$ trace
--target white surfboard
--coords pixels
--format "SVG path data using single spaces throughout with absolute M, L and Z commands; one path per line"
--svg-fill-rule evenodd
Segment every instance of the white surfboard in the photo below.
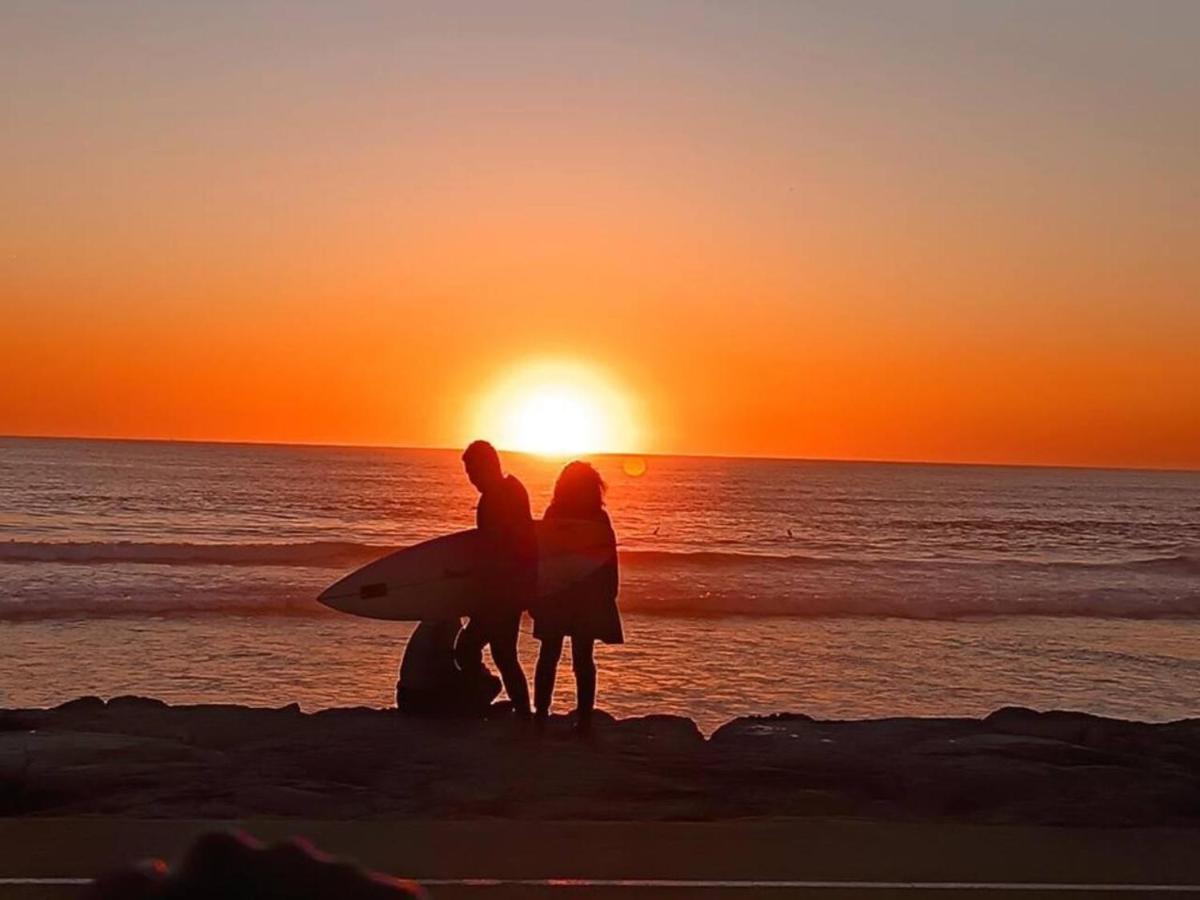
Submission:
M 421 620 L 470 614 L 483 593 L 490 571 L 479 562 L 484 558 L 479 531 L 472 529 L 440 537 L 391 553 L 343 577 L 320 594 L 317 599 L 322 605 L 354 615 L 384 620 Z M 547 597 L 590 575 L 608 560 L 612 551 L 608 529 L 594 522 L 574 520 L 536 521 L 535 526 L 539 550 L 537 595 Z

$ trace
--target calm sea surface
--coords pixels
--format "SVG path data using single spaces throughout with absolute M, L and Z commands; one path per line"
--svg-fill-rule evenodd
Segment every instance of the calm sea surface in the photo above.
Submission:
M 617 714 L 681 712 L 708 729 L 735 715 L 786 710 L 838 718 L 906 714 L 978 714 L 1008 703 L 1155 719 L 1200 715 L 1200 474 L 646 457 L 644 473 L 622 456 L 595 459 L 610 484 L 609 504 L 622 548 L 622 594 L 629 644 L 601 649 L 601 705 Z M 402 647 L 411 625 L 356 619 L 324 611 L 311 598 L 340 574 L 392 548 L 472 525 L 475 498 L 454 452 L 121 442 L 0 439 L 0 705 L 52 704 L 84 693 L 153 695 L 172 700 L 305 705 L 388 704 Z M 513 455 L 506 462 L 528 485 L 537 514 L 544 508 L 558 463 Z M 570 708 L 571 678 L 564 672 L 559 709 Z

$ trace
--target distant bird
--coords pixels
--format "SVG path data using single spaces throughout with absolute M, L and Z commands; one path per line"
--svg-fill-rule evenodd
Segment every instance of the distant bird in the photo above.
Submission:
M 793 538 L 794 536 L 791 528 L 789 528 L 785 531 L 787 531 L 787 535 L 789 538 Z
M 653 532 L 653 535 L 656 536 L 659 534 L 659 530 L 660 526 L 656 526 Z

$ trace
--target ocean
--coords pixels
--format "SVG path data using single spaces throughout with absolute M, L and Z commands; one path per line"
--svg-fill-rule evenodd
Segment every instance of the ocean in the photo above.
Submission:
M 681 714 L 710 730 L 734 716 L 792 710 L 830 718 L 982 714 L 1003 705 L 1074 709 L 1153 721 L 1200 715 L 1200 473 L 667 457 L 593 457 L 609 485 L 608 503 L 620 544 L 627 645 L 599 649 L 601 707 L 617 715 Z M 0 706 L 49 705 L 85 694 L 142 694 L 179 702 L 380 706 L 389 704 L 409 624 L 358 620 L 322 609 L 312 598 L 341 574 L 395 547 L 471 526 L 475 497 L 454 451 L 0 438 Z M 559 462 L 508 453 L 505 464 L 529 487 L 536 515 L 545 508 Z M 556 708 L 569 710 L 574 685 L 564 662 Z M 521 647 L 531 675 L 536 644 L 526 632 Z

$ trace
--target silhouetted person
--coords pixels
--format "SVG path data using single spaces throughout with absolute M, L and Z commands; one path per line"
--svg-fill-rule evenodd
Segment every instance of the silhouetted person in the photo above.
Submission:
M 482 661 L 483 646 L 490 646 L 492 656 L 517 716 L 526 718 L 531 714 L 528 685 L 517 655 L 517 646 L 522 612 L 528 608 L 536 592 L 537 574 L 537 544 L 527 491 L 516 477 L 504 474 L 495 448 L 487 441 L 475 441 L 467 447 L 462 457 L 469 480 L 481 492 L 475 519 L 482 539 L 484 558 L 480 562 L 485 572 L 486 587 L 456 645 L 455 654 L 460 670 L 475 677 L 485 672 Z
M 444 619 L 426 620 L 420 622 L 409 638 L 400 667 L 396 693 L 397 708 L 403 713 L 420 716 L 468 716 L 484 713 L 501 690 L 501 681 L 486 671 L 462 672 L 455 663 L 455 644 L 462 625 L 457 616 Z
M 576 681 L 578 729 L 586 734 L 590 729 L 596 694 L 596 669 L 593 654 L 595 640 L 616 644 L 624 642 L 622 625 L 616 601 L 619 584 L 618 564 L 615 535 L 604 507 L 605 484 L 591 464 L 575 461 L 565 467 L 556 482 L 553 499 L 544 516 L 545 521 L 568 519 L 587 521 L 602 525 L 606 538 L 603 564 L 587 578 L 535 603 L 531 610 L 534 620 L 534 637 L 541 642 L 535 677 L 535 699 L 538 722 L 548 719 L 558 664 L 566 637 L 571 637 L 572 661 Z

